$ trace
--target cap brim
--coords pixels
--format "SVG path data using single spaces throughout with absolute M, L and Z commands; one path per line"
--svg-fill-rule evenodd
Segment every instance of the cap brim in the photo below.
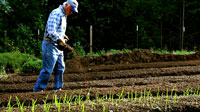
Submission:
M 78 13 L 78 9 L 74 7 L 72 7 L 72 10 L 77 13 Z

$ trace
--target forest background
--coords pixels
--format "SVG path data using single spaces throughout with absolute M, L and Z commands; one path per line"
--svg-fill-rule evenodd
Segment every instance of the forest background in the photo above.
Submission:
M 93 50 L 94 52 L 102 50 L 117 49 L 136 49 L 134 48 L 148 49 L 183 50 L 200 50 L 200 27 L 199 29 L 200 21 L 200 0 L 78 0 L 79 4 L 79 13 L 68 16 L 66 36 L 67 34 L 70 39 L 69 44 L 73 46 L 82 46 L 86 52 L 89 52 L 90 46 L 90 26 L 93 25 Z M 63 3 L 66 0 L 0 0 L 0 53 L 6 52 L 19 51 L 23 53 L 32 54 L 36 56 L 41 56 L 41 43 L 42 41 L 46 23 L 49 13 Z

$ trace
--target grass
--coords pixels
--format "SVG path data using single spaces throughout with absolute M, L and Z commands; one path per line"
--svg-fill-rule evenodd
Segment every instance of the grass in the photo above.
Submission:
M 93 56 L 98 56 L 108 53 L 114 54 L 122 52 L 132 52 L 132 50 L 128 49 L 117 50 L 115 49 L 111 49 L 107 51 L 105 51 L 104 49 L 98 52 L 94 52 L 88 53 L 88 55 Z
M 181 55 L 187 55 L 197 53 L 194 51 L 190 51 L 182 50 L 184 51 L 177 50 L 173 51 L 161 50 L 149 49 L 154 53 L 162 54 L 166 54 Z M 131 52 L 134 50 L 126 49 L 119 50 L 115 49 L 111 49 L 106 51 L 104 49 L 98 52 L 94 52 L 88 53 L 88 55 L 93 56 L 100 56 L 104 54 L 109 53 L 114 54 L 122 52 Z M 136 48 L 135 50 L 137 50 Z
M 63 98 L 57 96 L 56 94 L 54 95 L 52 103 L 47 102 L 48 96 L 49 95 L 47 95 L 45 100 L 43 100 L 43 104 L 41 105 L 44 112 L 49 112 L 53 110 L 51 109 L 58 109 L 55 111 L 60 112 L 66 110 L 70 111 L 78 109 L 84 112 L 89 110 L 93 110 L 101 108 L 102 111 L 105 112 L 112 108 L 117 109 L 123 108 L 123 104 L 130 105 L 136 105 L 140 107 L 147 107 L 150 109 L 158 109 L 164 111 L 168 111 L 170 106 L 171 106 L 176 103 L 181 102 L 180 98 L 185 97 L 200 97 L 199 90 L 199 88 L 195 89 L 189 88 L 185 91 L 183 91 L 183 95 L 177 95 L 176 90 L 175 92 L 176 88 L 175 86 L 169 91 L 167 87 L 165 95 L 164 93 L 160 94 L 159 88 L 157 91 L 157 94 L 153 95 L 151 88 L 147 90 L 148 89 L 141 90 L 138 95 L 137 91 L 126 92 L 126 94 L 124 88 L 122 89 L 120 94 L 116 95 L 117 97 L 113 98 L 114 94 L 110 91 L 109 94 L 105 94 L 101 96 L 97 93 L 95 99 L 90 99 L 90 94 L 88 94 L 92 91 L 90 88 L 86 96 L 82 95 L 82 91 L 79 92 L 81 93 L 77 95 L 71 94 L 68 98 L 67 96 L 67 92 Z M 20 112 L 24 112 L 25 108 L 27 111 L 27 107 L 24 106 L 25 102 L 25 101 L 20 102 L 20 98 L 16 97 L 16 104 L 12 105 L 11 106 L 11 101 L 12 97 L 11 96 L 7 105 L 7 112 L 11 112 L 15 107 L 12 106 L 16 105 Z M 37 111 L 38 105 L 36 107 L 37 99 L 33 100 L 32 101 L 32 105 L 30 108 L 32 112 Z M 55 106 L 55 108 L 51 107 Z M 82 99 L 85 98 L 85 100 Z M 171 95 L 170 93 L 171 90 Z
M 161 50 L 156 50 L 152 49 L 151 48 L 152 52 L 160 54 L 167 54 L 180 55 L 188 55 L 196 53 L 195 51 L 191 51 L 181 50 L 183 51 L 177 50 L 173 51 Z

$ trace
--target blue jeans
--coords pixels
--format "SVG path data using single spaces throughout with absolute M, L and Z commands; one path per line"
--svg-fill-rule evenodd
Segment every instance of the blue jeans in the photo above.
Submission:
M 37 81 L 35 86 L 33 87 L 33 91 L 40 91 L 45 89 L 52 73 L 54 70 L 54 84 L 53 88 L 55 89 L 59 89 L 63 87 L 63 74 L 65 69 L 64 56 L 63 52 L 56 48 L 55 44 L 52 42 L 47 40 L 43 40 L 42 45 L 42 52 L 43 58 L 42 56 L 43 63 L 43 67 L 39 75 L 39 77 Z

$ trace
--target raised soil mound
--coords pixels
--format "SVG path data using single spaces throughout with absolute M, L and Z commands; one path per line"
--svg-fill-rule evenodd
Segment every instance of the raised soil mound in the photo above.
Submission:
M 67 66 L 66 72 L 84 72 L 91 71 L 90 69 L 93 67 L 102 66 L 100 67 L 105 66 L 103 67 L 110 65 L 125 65 L 139 63 L 144 63 L 161 62 L 180 61 L 196 60 L 200 59 L 200 52 L 194 53 L 196 54 L 186 55 L 182 55 L 164 54 L 160 54 L 154 53 L 150 50 L 133 50 L 135 51 L 124 53 L 120 53 L 112 54 L 110 53 L 104 54 L 100 56 L 86 56 L 82 57 L 78 56 L 66 62 L 66 66 Z

